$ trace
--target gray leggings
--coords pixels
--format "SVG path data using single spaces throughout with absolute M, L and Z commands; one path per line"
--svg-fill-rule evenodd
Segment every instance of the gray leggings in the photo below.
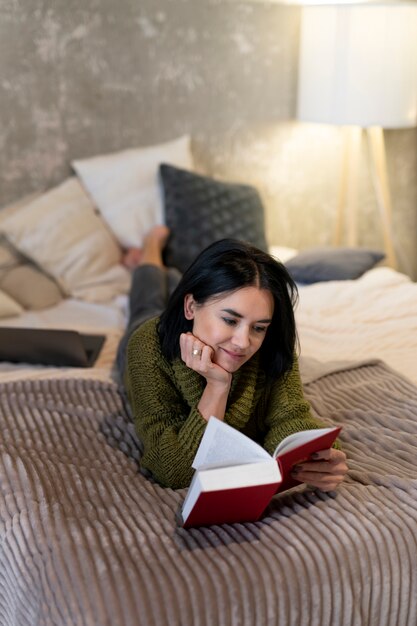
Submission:
M 125 364 L 127 344 L 131 335 L 142 323 L 151 318 L 160 315 L 165 308 L 169 298 L 181 279 L 181 273 L 175 268 L 161 268 L 157 266 L 149 264 L 150 265 L 140 265 L 134 269 L 129 299 L 129 319 L 127 327 L 118 347 L 117 360 L 117 366 L 120 378 L 123 379 Z

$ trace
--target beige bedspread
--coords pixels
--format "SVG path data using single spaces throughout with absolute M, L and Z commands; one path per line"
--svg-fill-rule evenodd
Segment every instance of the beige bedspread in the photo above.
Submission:
M 397 371 L 403 373 L 417 385 L 417 284 L 408 277 L 388 267 L 377 267 L 367 272 L 358 279 L 354 280 L 322 282 L 300 287 L 300 298 L 296 316 L 302 354 L 322 361 L 345 360 L 356 361 L 372 358 L 381 359 Z
M 417 622 L 417 388 L 379 362 L 326 375 L 306 385 L 306 393 L 315 410 L 326 422 L 344 424 L 342 440 L 350 459 L 350 476 L 337 492 L 328 495 L 303 489 L 275 497 L 261 522 L 185 530 L 176 524 L 176 512 L 186 492 L 163 489 L 144 477 L 138 469 L 139 446 L 115 384 L 98 380 L 62 379 L 3 383 L 0 387 L 1 418 L 0 469 L 0 626 L 259 626 L 415 626 Z

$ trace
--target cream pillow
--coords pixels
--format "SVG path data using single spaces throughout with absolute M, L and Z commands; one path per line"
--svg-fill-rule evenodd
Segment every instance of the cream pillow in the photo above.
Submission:
M 0 235 L 0 289 L 14 300 L 25 309 L 34 310 L 42 309 L 53 306 L 63 299 L 63 295 L 56 281 L 38 268 L 38 266 L 31 262 L 17 251 L 13 245 L 2 235 Z
M 164 223 L 162 194 L 159 182 L 159 165 L 164 162 L 186 169 L 194 169 L 189 135 L 166 143 L 143 148 L 132 149 L 72 162 L 74 169 L 114 234 L 123 247 L 141 247 L 144 236 L 153 225 Z
M 0 318 L 4 318 L 11 317 L 18 315 L 23 312 L 23 308 L 15 301 L 5 293 L 0 290 Z
M 73 176 L 0 222 L 0 229 L 19 251 L 36 262 L 41 268 L 56 279 L 65 294 L 95 302 L 107 301 L 117 295 L 128 291 L 130 280 L 129 272 L 119 264 L 121 251 L 116 241 L 94 209 L 92 202 L 77 179 Z
M 35 199 L 40 196 L 42 192 L 33 192 L 26 195 L 16 200 L 5 206 L 1 207 L 0 212 L 0 223 L 11 215 L 19 210 L 23 206 L 31 202 Z
M 26 263 L 15 267 L 4 273 L 0 279 L 0 288 L 17 302 L 25 309 L 30 310 L 39 310 L 52 307 L 58 304 L 64 298 L 56 281 L 45 274 L 32 264 Z

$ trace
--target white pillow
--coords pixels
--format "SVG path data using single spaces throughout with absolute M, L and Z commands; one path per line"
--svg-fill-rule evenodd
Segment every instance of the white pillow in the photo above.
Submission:
M 132 149 L 72 162 L 74 169 L 118 240 L 123 247 L 141 247 L 144 236 L 153 225 L 164 223 L 162 191 L 159 182 L 159 165 L 164 162 L 186 169 L 194 169 L 189 136 L 184 136 L 170 142 L 143 148 Z
M 18 315 L 23 312 L 23 308 L 14 300 L 5 293 L 0 290 L 0 318 L 4 318 L 11 317 Z
M 39 266 L 56 279 L 65 294 L 95 302 L 107 301 L 117 295 L 129 291 L 130 274 L 120 263 L 121 249 L 105 224 L 97 214 L 90 199 L 77 179 L 72 177 L 18 210 L 0 223 L 0 229 L 15 246 L 19 250 L 28 257 L 34 260 Z

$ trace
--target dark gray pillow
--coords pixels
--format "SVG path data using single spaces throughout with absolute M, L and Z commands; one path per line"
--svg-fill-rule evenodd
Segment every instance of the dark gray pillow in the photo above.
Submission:
M 267 245 L 264 232 L 264 208 L 258 192 L 253 186 L 223 182 L 163 163 L 160 167 L 160 175 L 163 189 L 166 224 L 171 231 L 164 253 L 165 265 L 176 267 L 183 272 L 203 249 L 215 241 L 227 237 L 243 240 L 267 252 Z
M 357 248 L 314 248 L 300 253 L 285 263 L 285 264 L 293 279 L 298 283 L 309 284 L 317 282 L 335 280 L 347 280 L 359 278 L 364 272 L 372 268 L 385 256 L 382 252 L 367 249 Z

